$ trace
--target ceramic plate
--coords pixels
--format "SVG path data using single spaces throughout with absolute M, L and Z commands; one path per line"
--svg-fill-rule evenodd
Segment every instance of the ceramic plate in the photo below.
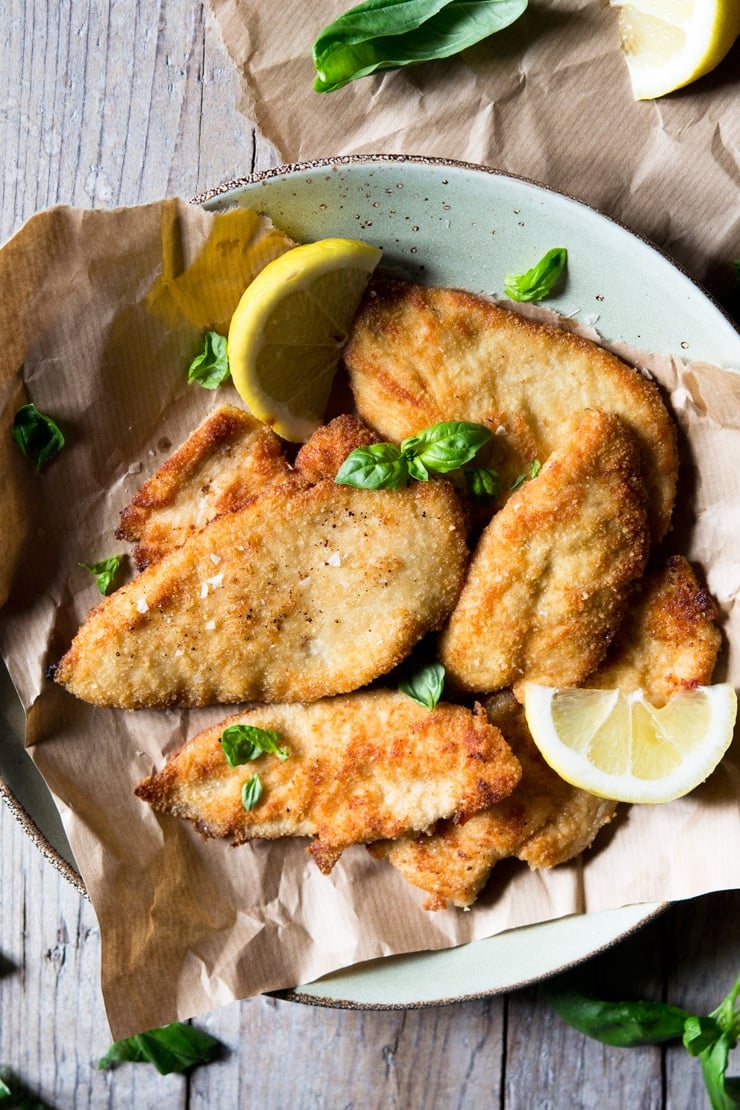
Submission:
M 577 201 L 532 182 L 462 163 L 395 156 L 356 156 L 280 168 L 224 185 L 196 200 L 212 211 L 240 204 L 260 209 L 298 241 L 333 236 L 360 237 L 384 249 L 384 266 L 425 284 L 458 286 L 487 295 L 502 295 L 504 275 L 528 269 L 550 246 L 568 247 L 568 279 L 559 295 L 548 299 L 548 307 L 595 328 L 606 341 L 623 340 L 638 348 L 740 367 L 740 339 L 732 323 L 701 289 L 650 244 Z M 597 953 L 653 917 L 662 907 L 652 903 L 568 918 L 516 930 L 452 950 L 371 961 L 298 988 L 289 996 L 316 1004 L 392 1007 L 429 1005 L 495 993 L 533 982 Z M 44 783 L 22 745 L 22 713 L 4 668 L 0 674 L 0 792 L 34 841 L 71 882 L 83 889 L 59 816 Z

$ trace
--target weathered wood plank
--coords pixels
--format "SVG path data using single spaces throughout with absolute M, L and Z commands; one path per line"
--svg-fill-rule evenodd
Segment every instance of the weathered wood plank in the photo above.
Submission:
M 39 853 L 5 806 L 0 809 L 0 950 L 3 962 L 0 977 L 0 1061 L 51 1107 L 97 1110 L 104 1107 L 154 1106 L 161 1098 L 170 1110 L 185 1105 L 187 1081 L 179 1076 L 159 1077 L 152 1068 L 129 1067 L 106 1073 L 97 1069 L 97 1062 L 111 1044 L 99 981 L 100 937 L 91 906 Z
M 366 1011 L 318 1007 L 261 997 L 221 1011 L 206 1019 L 209 1031 L 242 1048 L 238 1059 L 204 1068 L 192 1075 L 190 1094 L 193 1109 L 215 1106 L 217 1097 L 224 1100 L 223 1105 L 251 1105 L 274 1108 L 361 1107 L 365 1110 L 426 1110 L 492 1106 L 497 1104 L 503 1047 L 503 998 L 496 998 L 422 1010 L 398 1011 Z
M 671 913 L 672 943 L 672 956 L 666 975 L 666 1000 L 697 1014 L 706 1014 L 716 1008 L 731 988 L 740 973 L 740 890 L 712 895 L 693 902 L 677 904 Z M 709 1104 L 705 1091 L 698 1061 L 691 1058 L 680 1046 L 669 1050 L 666 1057 L 667 1110 L 696 1110 Z M 740 1075 L 740 1055 L 737 1051 L 731 1055 L 728 1075 Z

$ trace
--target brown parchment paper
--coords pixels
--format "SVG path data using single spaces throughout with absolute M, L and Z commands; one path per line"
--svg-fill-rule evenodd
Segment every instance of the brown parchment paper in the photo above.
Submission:
M 74 699 L 44 677 L 99 596 L 91 576 L 77 565 L 122 550 L 114 535 L 120 510 L 142 482 L 213 406 L 237 397 L 225 386 L 215 394 L 186 385 L 185 367 L 199 346 L 200 329 L 225 322 L 253 268 L 286 247 L 287 242 L 250 213 L 235 211 L 214 215 L 172 199 L 138 208 L 91 212 L 60 208 L 37 215 L 0 252 L 0 519 L 2 527 L 0 646 L 25 709 L 31 754 L 49 784 L 100 923 L 103 991 L 112 1033 L 117 1038 L 263 991 L 291 986 L 359 961 L 401 952 L 441 949 L 523 924 L 630 903 L 667 901 L 740 886 L 740 754 L 737 742 L 710 782 L 690 796 L 667 807 L 624 808 L 587 859 L 539 874 L 508 862 L 495 871 L 490 886 L 471 912 L 421 910 L 422 895 L 360 847 L 344 854 L 329 878 L 319 874 L 300 842 L 259 843 L 238 848 L 202 839 L 187 824 L 156 815 L 132 794 L 135 784 L 202 727 L 226 715 L 227 709 L 129 713 L 92 707 Z M 680 422 L 686 479 L 674 539 L 703 569 L 720 606 L 727 647 L 719 676 L 740 684 L 740 614 L 735 604 L 740 570 L 740 536 L 735 525 L 740 501 L 740 374 L 715 367 L 639 356 L 666 387 Z M 68 435 L 65 449 L 39 476 L 9 441 L 13 413 L 26 396 L 55 417 Z
M 456 57 L 370 76 L 329 94 L 314 94 L 311 48 L 318 31 L 352 5 L 350 0 L 209 0 L 223 39 L 240 77 L 241 107 L 287 162 L 352 153 L 404 153 L 472 161 L 536 180 L 583 200 L 658 243 L 694 276 L 721 294 L 732 286 L 731 259 L 737 255 L 740 125 L 738 104 L 739 41 L 717 70 L 690 87 L 656 101 L 635 103 L 619 44 L 617 12 L 604 0 L 533 0 L 514 24 Z

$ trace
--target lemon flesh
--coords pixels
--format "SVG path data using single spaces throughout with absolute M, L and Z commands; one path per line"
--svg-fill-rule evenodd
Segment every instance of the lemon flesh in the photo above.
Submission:
M 687 85 L 714 69 L 729 51 L 740 32 L 740 0 L 611 0 L 612 6 L 619 8 L 619 29 L 621 45 L 629 71 L 633 94 L 635 100 L 654 99 Z
M 248 285 L 232 317 L 228 335 L 229 362 L 234 385 L 252 414 L 272 427 L 283 438 L 293 442 L 304 442 L 322 421 L 338 362 L 353 318 L 368 281 L 383 252 L 357 239 L 327 239 L 295 247 L 268 264 Z
M 618 801 L 656 804 L 671 801 L 688 793 L 705 780 L 718 765 L 732 741 L 737 709 L 735 689 L 725 683 L 678 692 L 660 709 L 647 702 L 641 691 L 623 693 L 617 690 L 559 689 L 530 684 L 525 687 L 525 713 L 532 737 L 547 763 L 566 781 L 593 794 Z

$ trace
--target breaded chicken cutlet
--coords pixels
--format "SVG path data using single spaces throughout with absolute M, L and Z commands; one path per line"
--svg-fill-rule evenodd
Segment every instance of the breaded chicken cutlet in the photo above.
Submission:
M 232 405 L 223 405 L 210 415 L 140 488 L 121 514 L 116 536 L 133 544 L 136 564 L 141 569 L 158 560 L 216 517 L 239 508 L 257 492 L 285 481 L 291 472 L 279 439 L 269 427 L 245 411 Z
M 468 555 L 462 514 L 453 488 L 442 479 L 401 489 L 372 491 L 340 486 L 331 479 L 297 490 L 291 485 L 269 490 L 235 511 L 223 514 L 107 598 L 91 612 L 51 675 L 71 693 L 93 704 L 129 709 L 238 703 L 245 701 L 308 701 L 359 688 L 395 667 L 426 633 L 441 626 L 457 600 Z
M 501 474 L 503 491 L 537 459 L 543 464 L 561 443 L 563 430 L 572 413 L 591 408 L 618 415 L 637 437 L 643 461 L 652 538 L 657 542 L 668 528 L 675 496 L 678 461 L 675 426 L 655 384 L 603 348 L 572 333 L 534 321 L 465 291 L 425 287 L 375 277 L 369 284 L 343 354 L 358 413 L 382 439 L 397 442 L 440 420 L 464 420 L 482 423 L 496 433 L 485 460 Z
M 425 908 L 440 909 L 449 903 L 462 908 L 470 906 L 483 888 L 496 862 L 513 856 L 536 868 L 548 868 L 572 859 L 590 846 L 601 828 L 613 818 L 617 803 L 597 797 L 564 782 L 544 761 L 530 735 L 523 709 L 508 690 L 484 699 L 489 720 L 500 729 L 522 766 L 521 782 L 506 800 L 458 825 L 442 822 L 432 835 L 379 843 L 371 850 L 377 858 L 387 858 L 409 882 L 427 893 Z M 715 607 L 685 557 L 675 556 L 646 576 L 603 664 L 585 684 L 599 689 L 643 690 L 648 701 L 660 707 L 676 690 L 711 684 L 720 644 Z
M 298 488 L 335 475 L 349 452 L 375 441 L 375 436 L 362 422 L 348 415 L 341 416 L 319 429 L 300 450 L 292 467 L 283 450 L 283 444 L 270 427 L 236 406 L 226 403 L 207 416 L 201 424 L 140 488 L 121 513 L 116 537 L 134 544 L 134 558 L 139 570 L 157 561 L 218 516 L 235 511 L 256 495 L 291 481 Z
M 201 833 L 239 843 L 256 838 L 312 837 L 309 849 L 321 871 L 328 873 L 345 847 L 425 829 L 443 816 L 457 822 L 509 795 L 519 779 L 520 767 L 498 729 L 491 725 L 484 712 L 440 702 L 431 712 L 398 691 L 379 689 L 330 698 L 307 705 L 270 705 L 246 710 L 195 736 L 157 773 L 137 786 L 136 794 L 159 811 L 193 821 Z M 275 731 L 288 754 L 283 761 L 270 754 L 230 769 L 219 740 L 225 728 L 240 724 Z M 258 805 L 247 810 L 242 801 L 242 787 L 257 772 L 263 790 Z
M 705 587 L 701 585 L 691 565 L 683 555 L 673 555 L 663 565 L 650 571 L 640 582 L 627 614 L 601 667 L 583 684 L 593 688 L 616 689 L 629 692 L 642 689 L 648 702 L 657 707 L 664 706 L 674 693 L 711 683 L 721 643 L 716 607 Z
M 376 859 L 387 859 L 409 883 L 427 893 L 423 908 L 436 911 L 450 905 L 467 909 L 482 891 L 496 862 L 512 856 L 528 863 L 533 868 L 548 868 L 571 859 L 590 846 L 599 830 L 613 818 L 617 803 L 598 798 L 566 783 L 545 763 L 529 733 L 523 709 L 509 690 L 486 698 L 485 707 L 490 721 L 500 728 L 522 768 L 521 782 L 507 799 L 459 824 L 443 821 L 430 834 L 377 843 L 370 850 Z
M 644 570 L 649 552 L 649 535 L 640 455 L 633 433 L 614 415 L 588 409 L 569 420 L 560 444 L 535 478 L 524 482 L 485 528 L 473 553 L 462 593 L 439 642 L 439 657 L 456 687 L 479 694 L 513 686 L 516 693 L 527 680 L 553 686 L 578 686 L 599 665 L 622 618 L 634 583 Z

